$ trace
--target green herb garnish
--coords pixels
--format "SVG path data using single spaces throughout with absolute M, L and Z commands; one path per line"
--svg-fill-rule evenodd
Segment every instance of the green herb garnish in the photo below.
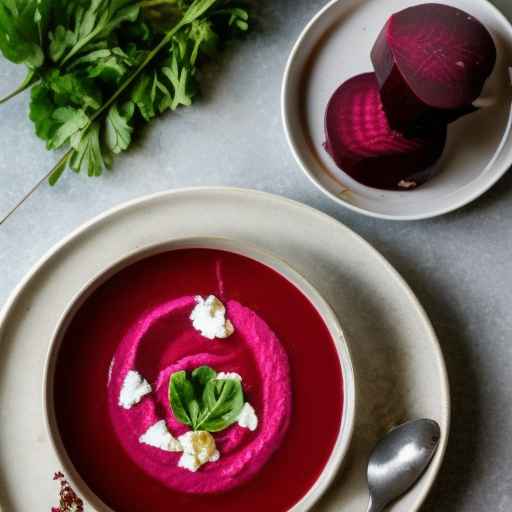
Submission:
M 225 429 L 236 422 L 244 404 L 244 396 L 241 383 L 238 379 L 217 379 L 217 373 L 208 366 L 202 366 L 192 372 L 190 378 L 185 371 L 176 372 L 171 377 L 169 384 L 169 400 L 173 413 L 177 420 L 195 430 L 202 430 L 210 432 L 218 432 Z
M 69 148 L 48 176 L 50 183 L 55 184 L 68 164 L 75 172 L 86 169 L 89 176 L 98 176 L 112 164 L 113 156 L 127 149 L 141 124 L 168 110 L 191 105 L 198 90 L 197 72 L 202 60 L 215 54 L 227 40 L 248 28 L 249 12 L 236 0 L 0 0 L 0 50 L 6 58 L 13 62 L 26 65 L 29 74 L 19 88 L 0 101 L 6 101 L 23 90 L 31 87 L 30 116 L 38 136 L 46 141 L 48 149 Z

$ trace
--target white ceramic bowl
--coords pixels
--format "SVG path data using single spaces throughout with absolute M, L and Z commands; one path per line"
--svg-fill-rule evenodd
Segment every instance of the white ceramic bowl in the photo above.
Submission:
M 512 98 L 509 69 L 512 64 L 512 25 L 488 0 L 433 0 L 439 3 L 452 5 L 468 12 L 484 23 L 493 35 L 498 46 L 498 59 L 495 71 L 488 84 L 499 100 L 496 105 L 465 117 L 450 125 L 447 145 L 440 163 L 442 172 L 424 185 L 413 191 L 405 192 L 384 191 L 367 187 L 357 182 L 338 169 L 322 147 L 324 140 L 324 116 L 327 103 L 335 89 L 344 81 L 358 74 L 373 71 L 369 53 L 388 16 L 404 8 L 424 2 L 420 0 L 398 0 L 388 1 L 366 0 L 331 0 L 308 24 L 293 47 L 284 75 L 282 91 L 282 114 L 285 132 L 291 149 L 299 165 L 314 184 L 335 201 L 353 210 L 370 216 L 394 220 L 415 220 L 441 215 L 461 207 L 476 199 L 498 181 L 512 164 L 511 102 Z
M 117 262 L 102 272 L 79 292 L 60 320 L 51 341 L 45 365 L 43 381 L 43 412 L 50 441 L 61 464 L 77 494 L 98 512 L 114 512 L 108 507 L 91 491 L 75 469 L 65 450 L 58 429 L 55 414 L 53 394 L 55 367 L 60 346 L 65 333 L 74 316 L 89 296 L 102 284 L 122 269 L 136 262 L 159 253 L 186 248 L 202 248 L 223 250 L 242 255 L 262 263 L 281 274 L 307 297 L 322 317 L 334 341 L 339 358 L 342 371 L 344 401 L 340 431 L 331 455 L 320 476 L 305 496 L 288 512 L 304 512 L 310 509 L 325 491 L 339 470 L 346 456 L 353 433 L 355 416 L 356 394 L 354 372 L 350 353 L 345 337 L 333 310 L 307 280 L 294 270 L 284 261 L 247 243 L 223 238 L 199 237 L 173 240 L 166 243 L 143 248 Z

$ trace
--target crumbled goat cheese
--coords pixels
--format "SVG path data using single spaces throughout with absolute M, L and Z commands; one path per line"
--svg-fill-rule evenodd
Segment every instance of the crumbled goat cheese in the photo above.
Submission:
M 204 464 L 208 462 L 215 462 L 219 460 L 220 455 L 216 447 L 214 438 L 211 434 L 205 431 L 189 431 L 182 435 L 178 438 L 183 450 L 183 454 L 178 463 L 179 467 L 195 472 Z
M 190 316 L 193 323 L 193 327 L 205 337 L 209 339 L 220 338 L 226 338 L 233 334 L 234 328 L 231 322 L 225 317 L 226 311 L 224 304 L 219 299 L 212 295 L 204 299 L 200 296 L 196 296 L 196 305 Z
M 125 409 L 129 409 L 134 405 L 140 402 L 143 396 L 144 396 L 152 391 L 151 387 L 147 381 L 136 371 L 130 370 L 127 374 L 124 380 L 119 397 L 119 405 Z
M 216 379 L 217 380 L 233 379 L 234 380 L 242 381 L 242 377 L 237 373 L 233 372 L 221 372 L 217 374 Z
M 244 428 L 248 428 L 251 431 L 256 431 L 258 424 L 258 418 L 253 407 L 247 402 L 246 402 L 243 407 L 238 417 L 238 425 Z
M 182 448 L 180 442 L 171 435 L 167 428 L 165 420 L 161 420 L 149 427 L 144 434 L 139 437 L 139 442 L 163 450 L 171 452 L 181 452 Z

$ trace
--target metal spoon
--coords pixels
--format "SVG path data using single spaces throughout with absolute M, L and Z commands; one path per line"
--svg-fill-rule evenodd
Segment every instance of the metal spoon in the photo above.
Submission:
M 440 428 L 437 422 L 427 419 L 423 419 L 409 422 L 397 427 L 390 432 L 377 444 L 370 457 L 367 472 L 367 477 L 370 494 L 370 500 L 368 512 L 380 512 L 390 503 L 398 498 L 411 488 L 425 471 L 432 459 L 440 440 Z

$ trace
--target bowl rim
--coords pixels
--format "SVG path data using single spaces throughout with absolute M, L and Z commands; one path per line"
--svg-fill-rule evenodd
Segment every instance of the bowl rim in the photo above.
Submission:
M 286 512 L 306 512 L 321 498 L 337 474 L 345 460 L 351 444 L 355 425 L 357 393 L 355 372 L 348 342 L 334 310 L 313 285 L 284 259 L 250 242 L 219 236 L 194 236 L 171 239 L 166 241 L 139 247 L 101 270 L 76 293 L 65 310 L 60 316 L 52 333 L 44 363 L 42 392 L 43 416 L 45 427 L 50 444 L 70 483 L 83 500 L 99 512 L 116 512 L 105 504 L 88 486 L 75 468 L 64 447 L 57 424 L 53 396 L 55 366 L 63 337 L 75 315 L 87 299 L 103 284 L 120 271 L 139 261 L 158 254 L 179 249 L 213 249 L 222 250 L 247 257 L 265 265 L 278 273 L 293 285 L 305 296 L 320 315 L 330 334 L 336 349 L 341 368 L 343 389 L 343 403 L 340 430 L 329 457 L 320 474 L 304 496 Z
M 475 189 L 472 193 L 461 198 L 450 205 L 415 214 L 388 214 L 376 212 L 353 204 L 345 200 L 323 186 L 310 170 L 299 154 L 289 115 L 290 109 L 289 101 L 290 91 L 295 83 L 291 78 L 291 70 L 304 42 L 315 25 L 334 5 L 345 0 L 329 0 L 310 20 L 304 27 L 295 41 L 286 62 L 282 79 L 280 96 L 281 110 L 281 119 L 286 140 L 295 160 L 299 167 L 314 186 L 324 194 L 337 203 L 353 211 L 366 216 L 383 220 L 402 221 L 414 221 L 435 218 L 458 210 L 468 205 L 486 193 L 507 173 L 512 163 L 512 154 L 491 179 Z M 512 22 L 489 0 L 477 0 L 483 4 L 507 27 L 512 41 Z M 506 142 L 507 135 L 511 131 L 512 117 L 512 105 L 508 121 L 508 125 L 497 150 L 491 161 L 494 166 L 501 155 Z

